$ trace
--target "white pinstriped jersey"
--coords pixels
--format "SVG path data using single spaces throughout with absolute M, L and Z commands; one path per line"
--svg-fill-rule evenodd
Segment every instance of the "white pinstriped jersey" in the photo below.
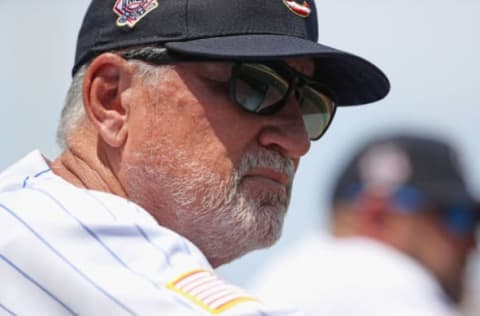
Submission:
M 215 273 L 202 253 L 190 242 L 174 232 L 162 227 L 143 209 L 130 201 L 107 193 L 77 188 L 54 174 L 38 151 L 34 151 L 0 175 L 0 315 L 222 315 L 295 315 L 294 311 L 268 309 L 257 300 L 240 289 L 221 280 Z

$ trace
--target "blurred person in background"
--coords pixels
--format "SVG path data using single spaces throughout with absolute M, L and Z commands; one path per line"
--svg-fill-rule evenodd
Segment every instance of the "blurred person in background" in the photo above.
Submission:
M 253 286 L 255 292 L 271 302 L 298 305 L 308 315 L 351 315 L 446 316 L 459 315 L 457 306 L 462 297 L 464 275 L 467 259 L 475 246 L 475 232 L 479 219 L 479 205 L 467 188 L 457 152 L 447 142 L 429 137 L 405 135 L 394 135 L 373 140 L 362 147 L 352 158 L 337 180 L 332 197 L 331 220 L 331 235 L 319 234 L 296 249 L 267 265 Z

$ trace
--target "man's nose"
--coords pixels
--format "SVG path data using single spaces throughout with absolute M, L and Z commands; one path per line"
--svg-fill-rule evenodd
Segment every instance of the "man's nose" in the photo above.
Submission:
M 306 130 L 302 114 L 298 102 L 295 97 L 292 95 L 287 98 L 286 103 L 281 110 L 274 114 L 269 116 L 265 116 L 265 123 L 259 137 L 259 143 L 263 146 L 275 149 L 287 157 L 294 159 L 298 159 L 307 153 L 310 147 L 310 139 Z

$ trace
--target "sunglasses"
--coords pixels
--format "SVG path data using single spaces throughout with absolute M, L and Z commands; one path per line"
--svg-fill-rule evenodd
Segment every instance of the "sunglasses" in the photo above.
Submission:
M 474 234 L 479 225 L 480 221 L 480 215 L 474 210 L 468 207 L 462 206 L 450 206 L 442 208 L 440 211 L 442 222 L 449 232 L 454 235 L 459 237 L 468 236 Z
M 233 62 L 231 76 L 228 83 L 228 92 L 231 102 L 247 112 L 262 115 L 273 115 L 284 107 L 289 97 L 293 95 L 298 102 L 308 136 L 312 140 L 317 140 L 325 133 L 333 119 L 336 109 L 336 104 L 334 95 L 325 85 L 291 68 L 284 62 L 264 62 L 260 63 L 244 62 Z M 174 57 L 163 49 L 156 49 L 159 51 L 152 54 L 152 50 L 138 49 L 140 50 L 119 54 L 126 59 L 137 59 L 156 64 L 172 64 L 180 62 L 198 61 L 213 62 L 207 59 L 207 61 Z
M 389 198 L 394 210 L 404 212 L 415 213 L 430 212 L 437 215 L 442 226 L 452 235 L 458 237 L 468 237 L 475 233 L 480 223 L 480 210 L 478 210 L 478 206 L 474 206 L 469 203 L 454 203 L 438 205 L 432 205 L 428 202 L 426 197 L 421 191 L 414 187 L 410 186 L 402 186 Z M 340 200 L 351 201 L 360 198 L 364 191 L 361 184 L 355 183 L 348 186 L 339 193 Z
M 480 214 L 476 208 L 468 203 L 450 203 L 434 206 L 429 206 L 428 210 L 438 215 L 442 224 L 450 234 L 459 237 L 465 237 L 474 234 L 480 222 Z M 407 186 L 404 186 L 398 190 L 392 199 L 397 206 L 403 206 L 403 208 L 418 212 L 425 211 L 426 198 L 423 193 L 415 188 Z
M 271 115 L 281 110 L 285 105 L 289 97 L 293 94 L 299 104 L 308 136 L 312 140 L 319 139 L 329 127 L 335 113 L 336 107 L 332 93 L 320 83 L 292 69 L 285 64 L 278 63 L 234 63 L 232 70 L 232 75 L 229 84 L 230 100 L 246 111 L 263 115 Z

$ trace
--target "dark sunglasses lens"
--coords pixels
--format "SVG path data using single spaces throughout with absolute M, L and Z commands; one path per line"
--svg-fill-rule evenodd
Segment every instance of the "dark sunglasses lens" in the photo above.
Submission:
M 449 231 L 458 236 L 463 236 L 473 234 L 478 224 L 479 219 L 477 215 L 474 211 L 466 208 L 455 207 L 447 209 L 443 214 L 443 220 L 445 224 Z
M 279 74 L 277 71 L 263 64 L 244 63 L 235 66 L 230 88 L 234 101 L 247 111 L 262 114 L 273 114 L 283 106 L 284 102 L 290 91 L 290 82 Z M 296 96 L 300 104 L 303 116 L 305 127 L 310 139 L 314 140 L 320 138 L 328 127 L 333 117 L 335 109 L 335 105 L 332 99 L 324 93 L 322 88 L 313 83 L 301 86 L 296 92 Z
M 321 92 L 320 88 L 316 88 L 315 85 L 307 85 L 302 87 L 301 91 L 298 93 L 299 101 L 303 115 L 304 123 L 310 139 L 314 140 L 321 137 L 328 127 L 333 117 L 335 105 L 332 99 L 325 94 Z
M 276 105 L 283 100 L 288 92 L 289 85 L 288 81 L 283 78 L 269 67 L 261 64 L 251 64 L 245 63 L 237 66 L 232 81 L 233 86 L 231 89 L 236 103 L 242 106 L 245 110 L 256 113 L 263 112 L 269 113 L 269 108 Z

